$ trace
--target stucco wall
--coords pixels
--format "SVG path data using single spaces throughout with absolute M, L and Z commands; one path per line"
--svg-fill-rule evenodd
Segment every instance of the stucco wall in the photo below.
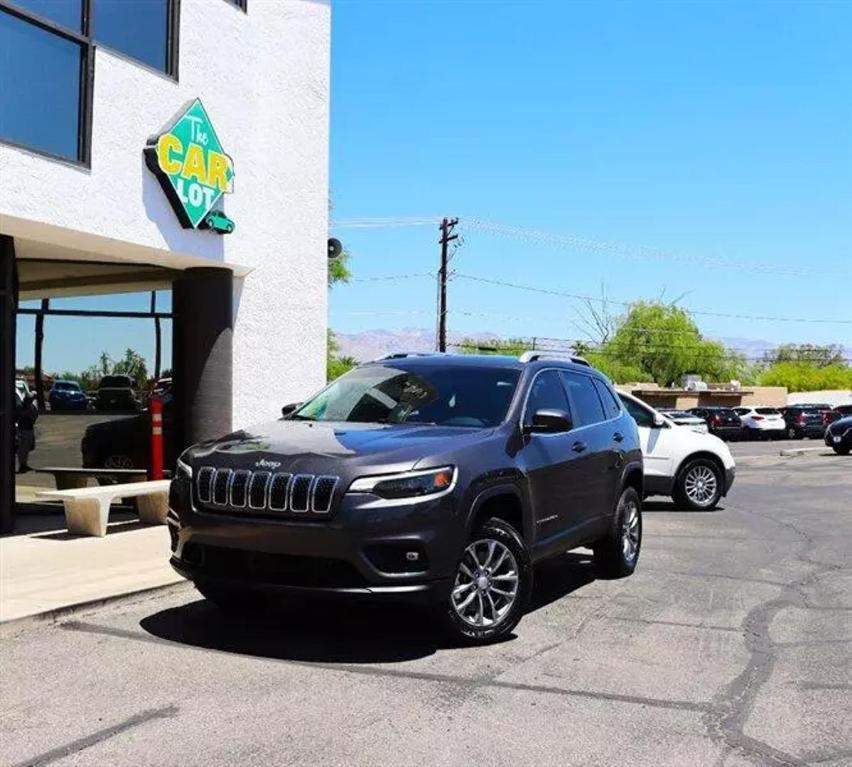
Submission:
M 92 156 L 92 169 L 85 169 L 0 144 L 0 166 L 5 177 L 0 192 L 0 232 L 93 254 L 181 268 L 191 265 L 227 265 L 246 275 L 235 282 L 234 419 L 239 425 L 276 415 L 282 403 L 302 398 L 324 382 L 327 310 L 326 257 L 328 199 L 328 156 L 330 5 L 324 0 L 281 0 L 250 3 L 247 15 L 222 0 L 181 0 L 179 83 L 100 47 L 96 54 Z M 224 147 L 235 162 L 234 194 L 226 196 L 225 211 L 236 223 L 236 232 L 227 236 L 182 229 L 157 182 L 144 165 L 142 150 L 149 135 L 159 132 L 188 100 L 201 97 Z

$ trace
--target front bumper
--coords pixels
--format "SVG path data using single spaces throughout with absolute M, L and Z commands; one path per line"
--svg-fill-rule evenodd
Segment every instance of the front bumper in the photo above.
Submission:
M 274 519 L 198 510 L 174 502 L 176 495 L 173 491 L 168 520 L 172 542 L 171 566 L 182 576 L 197 583 L 272 594 L 302 594 L 384 598 L 431 602 L 447 598 L 455 568 L 464 545 L 465 531 L 456 514 L 454 495 L 407 505 L 369 502 L 372 496 L 344 496 L 333 516 L 323 520 Z

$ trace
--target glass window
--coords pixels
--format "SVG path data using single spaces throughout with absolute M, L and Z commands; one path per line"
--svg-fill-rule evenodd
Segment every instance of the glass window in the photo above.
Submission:
M 74 160 L 79 159 L 79 128 L 81 68 L 83 60 L 82 46 L 0 10 L 0 138 L 52 154 Z
M 605 414 L 607 419 L 617 418 L 621 411 L 621 407 L 618 399 L 610 387 L 601 381 L 596 379 L 592 379 L 595 388 L 603 405 Z
M 82 14 L 83 0 L 11 0 L 12 4 L 24 10 L 29 11 L 44 18 L 78 33 L 82 31 Z
M 755 409 L 758 414 L 765 415 L 776 415 L 780 413 L 776 408 L 768 407 L 759 407 Z
M 602 404 L 590 377 L 584 375 L 568 372 L 563 372 L 562 377 L 567 388 L 574 418 L 574 427 L 591 425 L 605 420 Z
M 494 367 L 475 368 L 431 365 L 411 366 L 396 362 L 392 365 L 374 365 L 356 369 L 337 380 L 290 416 L 295 420 L 309 420 L 376 423 L 415 423 L 478 428 L 496 426 L 504 420 L 519 378 L 519 371 Z
M 570 408 L 566 394 L 558 373 L 549 369 L 537 375 L 531 387 L 526 407 L 525 418 L 527 425 L 531 423 L 536 412 L 543 409 L 555 409 L 570 412 Z
M 653 425 L 653 413 L 647 408 L 641 405 L 633 400 L 623 396 L 619 396 L 625 408 L 631 416 L 636 422 L 638 426 L 651 428 Z
M 169 71 L 168 51 L 169 0 L 93 0 L 93 12 L 92 19 L 94 40 L 164 72 Z

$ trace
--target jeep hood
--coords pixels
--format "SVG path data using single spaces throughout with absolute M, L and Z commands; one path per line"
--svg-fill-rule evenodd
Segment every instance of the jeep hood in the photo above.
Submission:
M 424 460 L 476 444 L 492 433 L 493 429 L 476 429 L 416 424 L 376 424 L 279 420 L 236 432 L 219 439 L 199 444 L 189 449 L 181 459 L 192 465 L 253 469 L 298 473 L 326 473 L 349 476 L 410 470 Z

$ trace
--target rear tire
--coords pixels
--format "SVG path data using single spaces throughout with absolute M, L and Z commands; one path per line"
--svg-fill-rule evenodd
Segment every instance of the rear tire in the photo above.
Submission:
M 715 509 L 722 495 L 723 479 L 722 473 L 717 464 L 711 460 L 704 458 L 698 458 L 688 461 L 682 468 L 676 478 L 672 496 L 677 505 L 695 511 L 705 511 Z
M 511 633 L 525 613 L 531 596 L 533 581 L 533 572 L 528 549 L 520 535 L 512 525 L 498 518 L 491 518 L 473 532 L 458 565 L 451 589 L 443 608 L 444 622 L 453 639 L 469 644 L 480 645 L 499 641 Z
M 625 487 L 619 498 L 610 528 L 607 534 L 593 545 L 595 565 L 599 575 L 605 578 L 621 578 L 631 575 L 634 571 L 638 560 L 641 547 L 642 529 L 641 500 L 636 490 L 631 487 Z

